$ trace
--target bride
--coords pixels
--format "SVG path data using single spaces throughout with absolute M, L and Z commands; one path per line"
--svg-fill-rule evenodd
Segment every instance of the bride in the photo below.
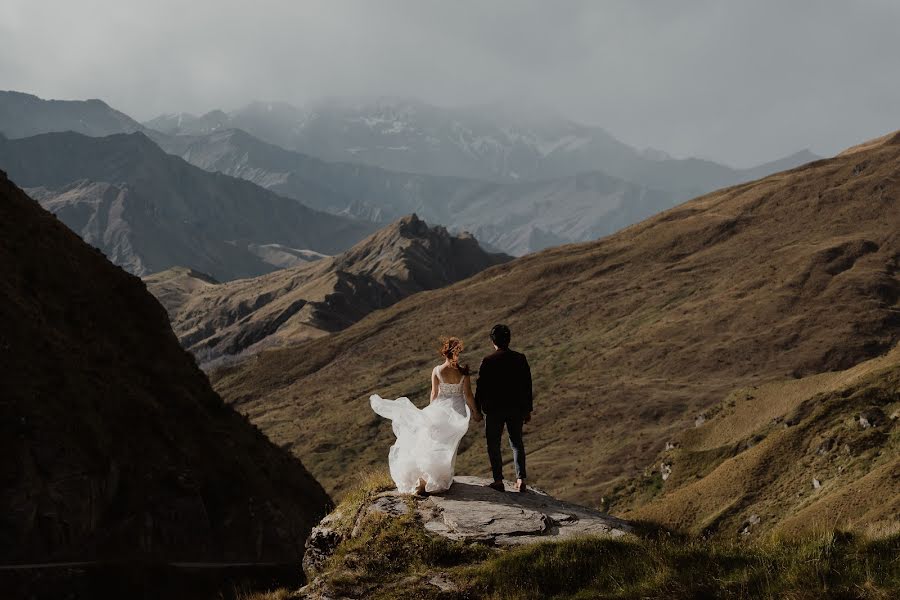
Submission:
M 384 399 L 375 394 L 370 397 L 371 408 L 378 414 L 391 420 L 396 440 L 389 453 L 389 465 L 391 476 L 400 492 L 422 494 L 446 491 L 452 484 L 457 447 L 468 428 L 470 417 L 477 421 L 483 420 L 475 405 L 468 367 L 459 365 L 459 356 L 464 347 L 460 338 L 450 337 L 442 340 L 441 356 L 446 360 L 432 370 L 430 404 L 419 410 L 406 396 L 395 400 Z

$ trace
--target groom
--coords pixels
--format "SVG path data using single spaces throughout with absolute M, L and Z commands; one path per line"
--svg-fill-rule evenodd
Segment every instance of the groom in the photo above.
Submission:
M 483 359 L 479 371 L 475 401 L 478 410 L 485 414 L 485 429 L 488 453 L 493 474 L 493 482 L 489 487 L 504 492 L 500 441 L 505 426 L 512 449 L 517 479 L 516 491 L 526 492 L 526 476 L 525 451 L 522 434 L 524 424 L 530 421 L 533 407 L 532 382 L 530 368 L 525 355 L 509 349 L 511 334 L 509 327 L 498 323 L 492 329 L 489 335 L 496 351 Z

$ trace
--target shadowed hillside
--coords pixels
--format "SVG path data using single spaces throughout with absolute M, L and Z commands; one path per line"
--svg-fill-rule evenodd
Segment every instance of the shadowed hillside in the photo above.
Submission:
M 374 310 L 386 307 L 412 294 L 445 286 L 475 274 L 490 266 L 509 260 L 506 255 L 485 253 L 471 235 L 451 235 L 442 227 L 431 227 L 412 214 L 367 238 L 342 254 L 305 265 L 254 278 L 219 284 L 198 273 L 182 269 L 166 271 L 146 278 L 149 290 L 158 297 L 168 311 L 175 331 L 183 345 L 204 361 L 252 350 L 314 338 L 345 328 Z
M 164 312 L 139 279 L 114 266 L 9 181 L 0 170 L 0 376 L 0 416 L 3 484 L 0 496 L 0 561 L 28 562 L 154 559 L 166 561 L 297 561 L 302 554 L 304 538 L 329 506 L 329 497 L 298 461 L 271 443 L 243 417 L 224 405 L 186 351 L 180 348 Z
M 868 150 L 826 160 L 703 196 L 599 241 L 547 250 L 488 270 L 454 286 L 413 296 L 331 337 L 264 354 L 255 361 L 220 373 L 214 379 L 218 390 L 278 442 L 291 448 L 329 489 L 340 494 L 360 466 L 384 462 L 392 437 L 389 424 L 370 412 L 366 399 L 373 391 L 388 397 L 407 395 L 421 403 L 426 400 L 429 370 L 437 362 L 435 337 L 445 332 L 460 335 L 468 342 L 466 357 L 475 365 L 488 350 L 487 333 L 492 323 L 507 322 L 513 330 L 513 347 L 528 353 L 535 379 L 537 413 L 527 432 L 530 471 L 535 482 L 557 495 L 593 506 L 622 481 L 642 471 L 671 436 L 738 387 L 844 369 L 888 351 L 900 338 L 898 259 L 900 248 L 900 135 L 894 135 Z M 480 434 L 473 431 L 463 442 L 458 470 L 474 474 L 488 469 Z

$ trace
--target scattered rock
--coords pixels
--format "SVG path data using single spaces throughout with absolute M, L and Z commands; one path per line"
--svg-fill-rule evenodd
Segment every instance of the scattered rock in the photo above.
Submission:
M 673 450 L 677 448 L 677 444 L 673 442 L 669 441 L 671 442 L 666 442 L 665 449 L 665 451 L 669 451 Z
M 886 419 L 884 412 L 880 408 L 874 407 L 865 410 L 860 413 L 858 419 L 858 424 L 862 429 L 866 429 L 870 427 L 876 427 L 884 423 Z
M 302 562 L 303 569 L 307 574 L 319 571 L 327 560 L 332 554 L 339 543 L 343 540 L 343 536 L 339 533 L 337 525 L 344 516 L 339 512 L 334 511 L 322 519 L 318 525 L 313 528 L 306 542 L 305 550 Z
M 701 414 L 695 419 L 695 427 L 699 427 L 703 425 L 706 421 L 706 417 L 705 416 Z
M 751 528 L 761 522 L 761 518 L 757 515 L 753 514 L 743 523 L 739 532 L 743 536 L 749 536 L 751 532 Z
M 403 496 L 397 495 L 383 495 L 374 500 L 373 502 L 362 509 L 358 515 L 352 532 L 350 537 L 355 537 L 359 532 L 359 528 L 368 516 L 374 513 L 378 513 L 392 517 L 397 517 L 409 513 L 409 507 Z
M 455 592 L 459 590 L 457 584 L 444 573 L 439 573 L 429 578 L 427 582 L 431 585 L 438 588 L 442 592 Z
M 835 440 L 829 437 L 822 441 L 817 449 L 817 454 L 823 455 L 831 451 L 835 444 Z
M 812 482 L 813 489 L 817 490 L 821 488 L 821 483 L 819 479 L 813 477 Z
M 672 473 L 672 469 L 671 464 L 661 463 L 660 467 L 660 471 L 661 475 L 663 481 L 666 481 Z
M 896 420 L 900 419 L 900 409 L 896 410 L 890 415 L 890 419 L 892 420 Z

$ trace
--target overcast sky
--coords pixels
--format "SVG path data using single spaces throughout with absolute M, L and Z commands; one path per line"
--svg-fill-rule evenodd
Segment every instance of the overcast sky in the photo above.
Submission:
M 623 0 L 619 1 L 447 0 L 241 0 L 1 0 L 0 5 L 0 88 L 27 91 L 46 98 L 100 98 L 142 121 L 159 113 L 234 108 L 252 100 L 279 100 L 299 104 L 324 96 L 409 96 L 446 106 L 522 100 L 551 107 L 575 120 L 602 126 L 631 145 L 656 147 L 679 156 L 695 155 L 743 166 L 768 160 L 807 147 L 823 155 L 900 127 L 900 0 Z

